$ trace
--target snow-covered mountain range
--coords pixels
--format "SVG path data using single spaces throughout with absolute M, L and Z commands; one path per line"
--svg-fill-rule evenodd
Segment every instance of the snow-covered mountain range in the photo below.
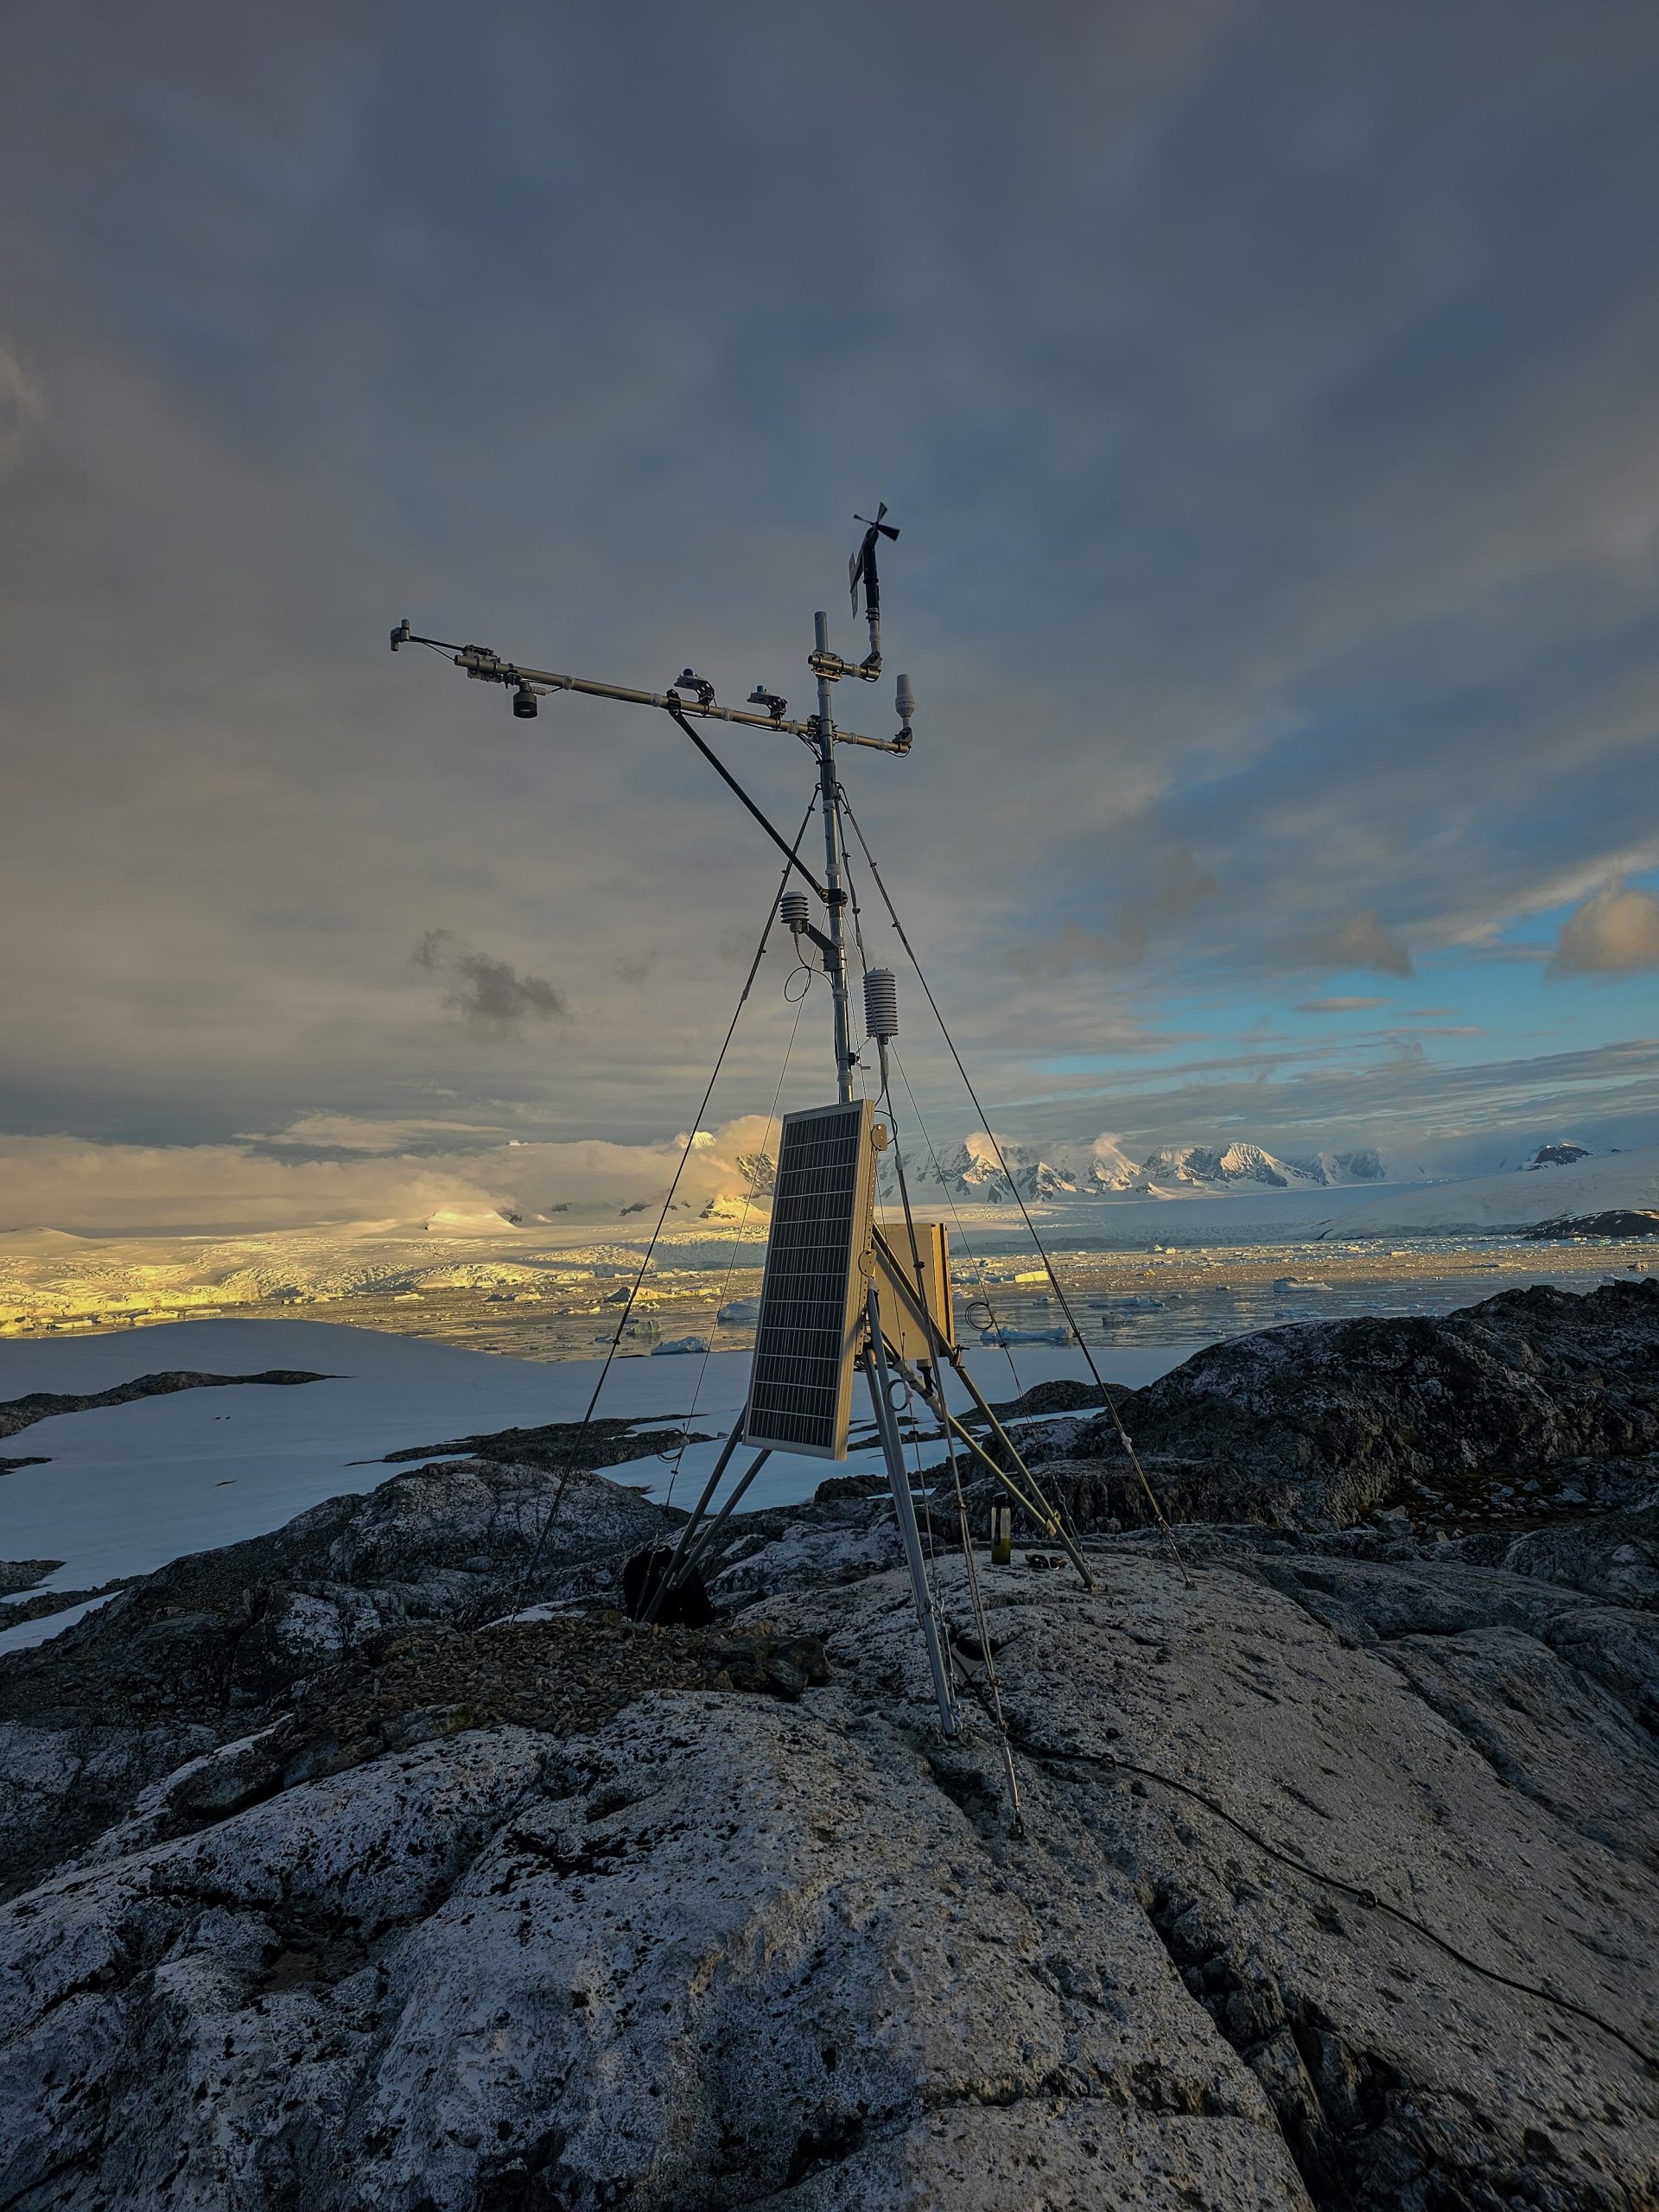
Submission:
M 1306 1191 L 1387 1181 L 1389 1171 L 1376 1149 L 1319 1153 L 1303 1160 L 1282 1159 L 1254 1141 L 1160 1147 L 1137 1161 L 1113 1139 L 1103 1135 L 1087 1147 L 1036 1149 L 1003 1141 L 999 1147 L 982 1131 L 936 1154 L 906 1158 L 906 1171 L 913 1192 L 944 1192 L 956 1200 L 983 1205 L 1013 1203 L 1016 1193 L 1028 1203 L 1095 1198 L 1144 1198 L 1254 1190 Z M 889 1159 L 882 1163 L 882 1198 L 897 1196 L 896 1173 Z
M 1269 1192 L 1294 1193 L 1441 1179 L 1426 1175 L 1422 1168 L 1389 1160 L 1374 1147 L 1317 1151 L 1300 1157 L 1277 1154 L 1256 1141 L 1244 1140 L 1159 1146 L 1137 1160 L 1115 1138 L 1105 1135 L 1084 1146 L 1026 1146 L 1001 1140 L 1000 1145 L 980 1131 L 919 1158 L 914 1134 L 908 1138 L 906 1165 L 912 1192 L 945 1193 L 959 1203 L 1012 1204 L 1016 1192 L 1028 1203 L 1244 1195 Z M 1517 1167 L 1520 1173 L 1560 1169 L 1591 1159 L 1588 1147 L 1564 1137 L 1541 1142 Z M 880 1192 L 884 1201 L 897 1198 L 897 1178 L 890 1157 L 883 1163 Z

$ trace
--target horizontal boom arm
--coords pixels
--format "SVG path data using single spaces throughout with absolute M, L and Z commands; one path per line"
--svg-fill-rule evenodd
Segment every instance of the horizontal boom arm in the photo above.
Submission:
M 815 723 L 750 713 L 694 698 L 684 698 L 530 667 L 503 660 L 489 648 L 474 645 L 460 646 L 414 633 L 405 623 L 391 634 L 394 652 L 404 642 L 420 644 L 449 654 L 469 678 L 544 691 L 570 691 L 759 728 L 779 731 L 808 740 L 817 738 Z M 836 729 L 834 741 L 903 754 L 910 750 L 907 742 L 881 741 Z

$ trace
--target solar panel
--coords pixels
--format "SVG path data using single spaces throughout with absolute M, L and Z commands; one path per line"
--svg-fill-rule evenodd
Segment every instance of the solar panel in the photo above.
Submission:
M 868 1277 L 859 1264 L 871 1247 L 874 1175 L 871 1107 L 864 1101 L 787 1115 L 784 1116 L 759 1318 L 746 1440 L 775 1448 L 838 1460 L 846 1456 L 855 1351 L 861 1333 Z

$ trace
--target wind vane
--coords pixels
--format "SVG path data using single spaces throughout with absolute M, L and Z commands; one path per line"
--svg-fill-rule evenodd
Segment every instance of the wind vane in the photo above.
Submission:
M 871 657 L 879 667 L 880 657 L 880 587 L 877 561 L 878 539 L 883 537 L 895 543 L 900 534 L 898 527 L 887 524 L 883 519 L 888 511 L 885 502 L 880 502 L 874 521 L 856 514 L 854 519 L 868 524 L 864 537 L 849 563 L 850 597 L 853 615 L 857 617 L 860 587 L 862 582 L 871 640 Z

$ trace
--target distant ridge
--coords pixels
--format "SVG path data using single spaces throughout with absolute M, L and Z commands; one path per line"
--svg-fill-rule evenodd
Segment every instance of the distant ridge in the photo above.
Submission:
M 1536 1174 L 1509 1173 L 1383 1195 L 1334 1217 L 1326 1234 L 1383 1235 L 1413 1230 L 1434 1231 L 1522 1230 L 1554 1219 L 1598 1215 L 1611 1209 L 1651 1210 L 1659 1205 L 1659 1147 L 1646 1147 L 1597 1158 L 1585 1157 Z
M 1111 1137 L 1102 1137 L 1086 1147 L 1056 1147 L 1050 1153 L 1002 1141 L 1001 1163 L 990 1136 L 979 1131 L 931 1159 L 906 1162 L 912 1191 L 944 1192 L 957 1200 L 979 1204 L 1013 1204 L 1016 1193 L 1028 1203 L 1131 1197 L 1158 1197 L 1249 1190 L 1306 1191 L 1383 1182 L 1389 1170 L 1374 1148 L 1320 1153 L 1300 1160 L 1280 1157 L 1253 1141 L 1158 1147 L 1137 1162 Z M 897 1196 L 896 1173 L 889 1164 L 884 1167 L 881 1196 L 887 1200 Z

